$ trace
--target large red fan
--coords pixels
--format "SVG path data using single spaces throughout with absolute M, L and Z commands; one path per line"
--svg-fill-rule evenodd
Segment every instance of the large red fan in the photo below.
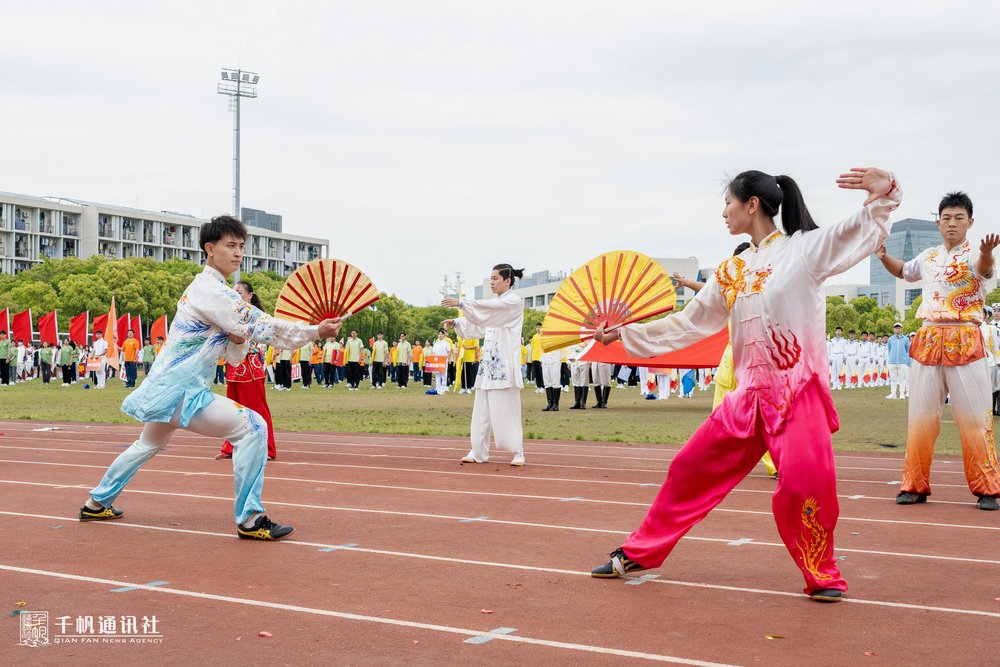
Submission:
M 315 324 L 325 319 L 347 316 L 372 304 L 380 298 L 378 290 L 367 275 L 352 265 L 340 260 L 326 258 L 314 260 L 301 266 L 287 279 L 276 301 L 275 315 L 287 319 L 306 321 Z

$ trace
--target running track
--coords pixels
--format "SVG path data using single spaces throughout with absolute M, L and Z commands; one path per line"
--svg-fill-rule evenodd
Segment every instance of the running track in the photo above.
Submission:
M 115 505 L 127 512 L 118 522 L 77 523 L 77 510 L 115 456 L 138 435 L 138 426 L 0 420 L 0 515 L 7 532 L 0 555 L 0 586 L 9 609 L 48 610 L 52 635 L 57 616 L 157 616 L 162 645 L 64 644 L 30 648 L 17 645 L 18 622 L 11 617 L 0 643 L 13 664 L 203 664 L 612 665 L 661 663 L 686 665 L 990 665 L 1000 663 L 1000 516 L 975 509 L 958 457 L 935 457 L 932 502 L 900 508 L 893 503 L 903 462 L 901 453 L 837 452 L 841 519 L 834 539 L 850 590 L 844 603 L 816 604 L 801 593 L 803 581 L 779 539 L 769 510 L 773 482 L 759 468 L 681 542 L 654 579 L 594 580 L 588 574 L 640 522 L 678 447 L 527 440 L 527 467 L 511 469 L 508 453 L 494 453 L 494 464 L 458 464 L 469 448 L 462 438 L 302 432 L 278 434 L 279 460 L 268 464 L 263 499 L 271 519 L 296 526 L 294 537 L 280 544 L 237 541 L 233 527 L 231 462 L 212 460 L 219 443 L 182 432 L 136 476 Z M 119 593 L 114 589 L 167 581 Z

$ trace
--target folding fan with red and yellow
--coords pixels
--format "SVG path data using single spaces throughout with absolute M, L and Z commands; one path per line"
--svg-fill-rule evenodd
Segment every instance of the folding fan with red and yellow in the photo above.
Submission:
M 551 301 L 542 325 L 541 348 L 547 352 L 590 340 L 598 327 L 603 323 L 608 331 L 674 310 L 676 295 L 672 281 L 659 264 L 645 255 L 630 251 L 614 251 L 595 258 L 574 272 L 564 281 Z
M 304 321 L 315 324 L 325 319 L 348 316 L 370 305 L 379 299 L 379 292 L 366 274 L 352 265 L 340 260 L 327 258 L 314 260 L 301 266 L 288 278 L 279 295 L 276 303 L 275 316 L 287 319 Z

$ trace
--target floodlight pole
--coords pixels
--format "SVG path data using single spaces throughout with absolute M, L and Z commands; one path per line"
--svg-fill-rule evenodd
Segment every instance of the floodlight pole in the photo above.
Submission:
M 240 109 L 242 97 L 257 98 L 256 84 L 259 79 L 258 74 L 241 70 L 222 69 L 223 82 L 218 83 L 217 93 L 229 96 L 230 100 L 230 110 L 234 112 L 233 169 L 233 215 L 238 218 L 241 216 L 240 201 Z M 234 281 L 239 281 L 241 272 L 238 268 L 234 275 Z

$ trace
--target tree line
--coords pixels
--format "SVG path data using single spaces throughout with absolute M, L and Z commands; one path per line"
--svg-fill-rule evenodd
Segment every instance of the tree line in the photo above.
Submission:
M 95 255 L 86 260 L 70 257 L 61 260 L 49 259 L 13 276 L 0 272 L 0 311 L 9 307 L 12 314 L 31 309 L 35 331 L 39 317 L 56 310 L 61 331 L 66 331 L 71 318 L 89 310 L 92 318 L 107 313 L 114 295 L 117 313 L 141 317 L 144 326 L 166 314 L 171 323 L 176 313 L 177 302 L 194 277 L 203 270 L 201 266 L 175 258 L 161 263 L 144 257 L 110 261 L 102 255 Z M 354 328 L 365 341 L 375 336 L 377 331 L 383 331 L 387 340 L 397 340 L 400 333 L 406 333 L 409 340 L 435 340 L 441 320 L 458 317 L 458 311 L 437 306 L 420 307 L 407 304 L 394 295 L 381 292 L 380 300 L 368 308 L 351 316 L 345 325 L 344 337 Z M 269 271 L 242 274 L 240 278 L 250 283 L 260 298 L 265 312 L 273 313 L 276 301 L 285 281 L 284 277 Z M 543 319 L 545 313 L 525 308 L 524 334 L 527 342 L 535 332 L 535 324 Z

